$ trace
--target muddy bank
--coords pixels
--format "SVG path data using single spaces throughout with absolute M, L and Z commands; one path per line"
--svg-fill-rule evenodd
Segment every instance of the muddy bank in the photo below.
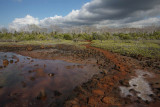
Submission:
M 76 88 L 74 91 L 74 96 L 65 103 L 65 107 L 72 107 L 70 106 L 81 107 L 79 106 L 86 107 L 94 107 L 92 106 L 100 107 L 117 106 L 128 107 L 147 106 L 151 107 L 153 106 L 158 107 L 160 103 L 160 78 L 159 80 L 160 73 L 159 64 L 160 66 L 160 61 L 158 60 L 157 59 L 154 63 L 158 66 L 152 66 L 152 64 L 149 65 L 145 63 L 145 60 L 150 61 L 148 58 L 145 58 L 140 60 L 134 59 L 130 57 L 123 56 L 109 52 L 105 50 L 93 47 L 89 45 L 85 46 L 89 49 L 95 50 L 104 54 L 104 55 L 109 61 L 111 65 L 107 67 L 107 69 L 103 72 L 95 76 L 89 81 L 81 86 Z M 138 73 L 136 72 L 142 72 L 142 76 Z M 151 74 L 154 75 L 150 77 Z
M 92 47 L 88 44 L 86 49 L 80 49 L 74 46 L 66 45 L 57 45 L 53 47 L 47 47 L 45 48 L 40 46 L 31 49 L 26 47 L 21 47 L 17 53 L 25 56 L 29 56 L 34 58 L 54 60 L 55 59 L 66 60 L 64 61 L 88 64 L 95 64 L 92 66 L 98 66 L 100 73 L 93 76 L 89 81 L 84 83 L 81 85 L 76 87 L 72 93 L 67 99 L 64 104 L 64 106 L 69 107 L 91 107 L 95 106 L 99 107 L 116 106 L 125 106 L 130 107 L 130 106 L 134 107 L 141 106 L 158 106 L 160 103 L 160 71 L 159 67 L 160 65 L 160 61 L 158 60 L 147 58 L 143 58 L 139 57 L 133 58 L 112 53 L 98 48 Z M 139 80 L 145 85 L 146 89 L 139 85 Z M 59 106 L 54 102 L 49 106 Z M 140 73 L 140 71 L 143 75 L 139 77 Z M 145 93 L 141 92 L 144 91 Z M 3 49 L 6 50 L 8 49 Z

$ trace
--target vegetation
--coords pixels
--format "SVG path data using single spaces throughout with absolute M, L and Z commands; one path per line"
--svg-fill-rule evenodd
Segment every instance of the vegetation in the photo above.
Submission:
M 126 54 L 131 55 L 142 55 L 148 57 L 156 57 L 160 58 L 160 31 L 155 31 L 151 33 L 144 33 L 140 32 L 134 33 L 110 33 L 108 32 L 104 33 L 100 33 L 94 32 L 90 34 L 84 33 L 77 34 L 75 33 L 60 33 L 54 32 L 48 33 L 30 32 L 32 33 L 26 32 L 13 32 L 15 33 L 0 32 L 0 44 L 7 44 L 7 42 L 10 42 L 10 44 L 21 44 L 19 45 L 28 44 L 52 44 L 50 45 L 59 44 L 67 44 L 78 45 L 87 43 L 85 41 L 87 40 L 92 41 L 92 46 L 93 46 L 109 50 L 111 51 L 120 53 L 126 55 Z
M 141 40 L 137 41 L 129 40 L 107 40 L 102 43 L 96 40 L 94 42 L 93 40 L 92 46 L 104 49 L 109 50 L 113 52 L 120 53 L 124 55 L 143 55 L 141 56 L 156 58 L 160 58 L 160 40 Z
M 82 40 L 100 40 L 102 42 L 104 40 L 113 40 L 117 39 L 124 40 L 155 40 L 160 40 L 160 31 L 156 31 L 158 32 L 146 33 L 137 32 L 139 33 L 117 33 L 111 34 L 107 32 L 105 33 L 98 33 L 94 32 L 91 34 L 84 33 L 80 34 L 72 33 L 65 33 L 59 34 L 55 32 L 47 33 L 39 33 L 35 32 L 29 33 L 22 32 L 6 33 L 8 32 L 4 33 L 0 32 L 0 40 L 3 41 L 22 41 L 39 40 L 37 41 L 44 40 L 62 39 L 69 40 L 75 40 L 73 39 Z

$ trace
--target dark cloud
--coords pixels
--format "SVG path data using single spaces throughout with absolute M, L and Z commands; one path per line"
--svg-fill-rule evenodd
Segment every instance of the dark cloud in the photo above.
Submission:
M 95 15 L 95 17 L 91 16 L 91 17 L 86 18 L 86 16 L 79 16 L 79 19 L 86 20 L 92 20 L 96 21 L 107 20 L 118 20 L 123 18 L 132 17 L 140 17 L 136 13 L 141 11 L 142 14 L 139 15 L 145 17 L 150 17 L 150 14 L 152 13 L 145 13 L 145 12 L 153 9 L 160 5 L 160 0 L 94 0 L 88 4 L 89 5 L 84 7 L 86 11 L 88 11 L 90 13 Z M 158 12 L 157 14 L 154 15 L 158 15 Z M 159 14 L 160 16 L 160 11 Z M 133 16 L 136 15 L 138 16 Z
M 20 25 L 31 24 L 35 24 L 47 27 L 48 26 L 54 25 L 63 26 L 73 26 L 90 25 L 114 27 L 123 27 L 125 26 L 130 27 L 128 26 L 142 27 L 146 25 L 155 24 L 159 23 L 160 21 L 160 11 L 159 12 L 160 6 L 160 0 L 91 0 L 93 1 L 89 2 L 82 6 L 83 7 L 79 10 L 74 10 L 71 12 L 66 16 L 62 17 L 63 16 L 58 16 L 50 17 L 40 20 L 37 23 L 38 18 L 33 18 L 32 16 L 23 18 L 16 18 L 12 23 L 10 26 L 11 28 L 18 29 L 22 26 Z

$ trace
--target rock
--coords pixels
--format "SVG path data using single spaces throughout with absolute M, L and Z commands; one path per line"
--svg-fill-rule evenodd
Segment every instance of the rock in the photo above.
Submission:
M 26 50 L 27 48 L 27 51 L 32 51 L 34 49 L 30 46 L 27 46 Z
M 34 81 L 35 79 L 35 77 L 30 77 L 30 80 Z
M 66 69 L 71 69 L 71 66 L 66 66 Z
M 45 90 L 41 90 L 38 96 L 37 95 L 37 100 L 45 100 L 47 97 Z
M 27 87 L 26 86 L 26 84 L 23 80 L 21 83 L 23 88 Z
M 44 64 L 44 69 L 46 66 L 46 64 Z
M 19 62 L 19 58 L 16 59 L 18 60 L 14 63 L 18 63 Z
M 10 60 L 10 63 L 13 63 L 13 60 Z
M 0 66 L 0 69 L 4 68 L 2 67 L 4 66 Z
M 88 100 L 88 104 L 94 104 L 95 103 L 95 99 L 92 97 L 91 96 Z
M 124 79 L 126 80 L 120 80 L 119 83 L 124 86 L 129 86 L 129 84 L 128 80 Z
M 114 81 L 118 80 L 118 77 L 117 76 L 113 76 L 113 80 L 116 80 Z
M 51 77 L 55 76 L 54 75 L 54 73 L 49 73 L 48 75 Z
M 105 97 L 102 99 L 102 103 L 103 102 L 107 104 L 114 104 L 114 98 L 110 97 Z
M 63 94 L 61 93 L 60 92 L 55 90 L 54 93 L 55 96 L 61 96 Z
M 3 59 L 3 64 L 4 66 L 8 66 L 9 62 L 6 58 L 4 61 Z
M 39 64 L 35 64 L 34 66 L 39 66 Z
M 80 107 L 80 105 L 76 104 L 74 105 L 71 106 L 73 107 Z
M 41 49 L 44 49 L 45 48 L 42 44 L 41 47 Z
M 75 100 L 69 100 L 68 103 L 72 105 L 77 105 L 79 103 Z
M 30 73 L 35 72 L 32 70 L 27 71 Z
M 104 91 L 103 91 L 99 89 L 95 89 L 97 90 L 92 90 L 92 92 L 93 94 L 103 96 L 104 95 Z

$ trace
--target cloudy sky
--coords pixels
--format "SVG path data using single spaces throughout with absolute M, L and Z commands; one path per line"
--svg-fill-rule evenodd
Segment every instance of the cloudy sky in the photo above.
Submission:
M 141 27 L 148 26 L 153 24 L 156 25 L 160 25 L 160 0 L 0 0 L 0 14 L 1 12 L 0 21 L 0 26 L 6 26 L 9 28 L 18 30 L 20 27 L 24 27 L 24 26 L 33 24 L 44 27 L 48 27 L 52 25 L 63 26 L 63 27 L 72 26 L 79 26 L 83 25 L 92 26 L 92 25 L 96 26 L 119 27 Z

